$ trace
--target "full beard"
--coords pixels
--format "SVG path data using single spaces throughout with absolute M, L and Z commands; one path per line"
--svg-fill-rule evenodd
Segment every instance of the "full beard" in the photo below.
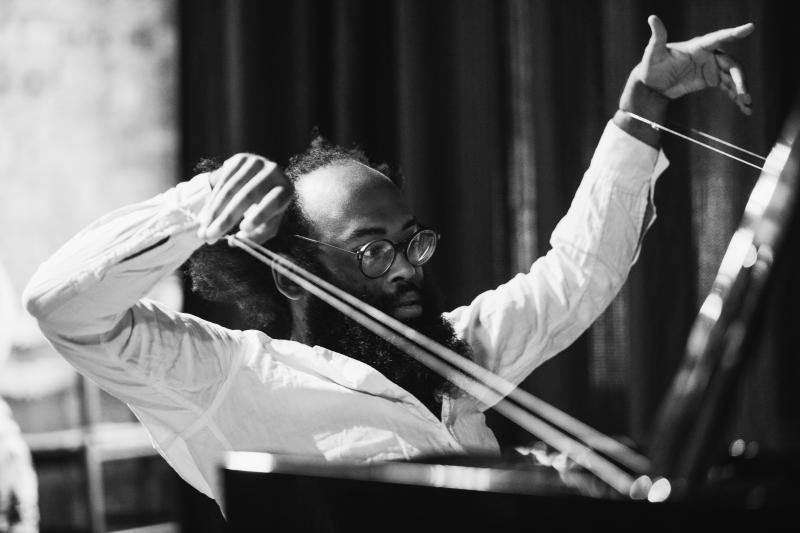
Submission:
M 461 391 L 446 379 L 392 344 L 317 298 L 311 298 L 306 311 L 306 323 L 308 338 L 313 343 L 356 359 L 372 367 L 417 398 L 436 416 L 440 417 L 442 395 L 455 396 Z M 408 282 L 398 286 L 395 294 L 380 301 L 372 301 L 363 294 L 355 296 L 388 314 L 392 301 L 411 291 L 421 290 L 423 311 L 421 316 L 403 322 L 429 338 L 470 360 L 471 352 L 469 345 L 457 336 L 451 324 L 442 316 L 438 294 L 429 280 L 421 289 Z

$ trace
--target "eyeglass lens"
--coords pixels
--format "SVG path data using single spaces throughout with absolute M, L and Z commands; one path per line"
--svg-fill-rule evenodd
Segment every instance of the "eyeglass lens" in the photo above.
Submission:
M 393 264 L 395 257 L 395 245 L 386 239 L 372 242 L 364 251 L 361 258 L 361 267 L 364 274 L 369 277 L 378 277 L 385 273 Z M 405 248 L 408 261 L 414 266 L 420 266 L 430 259 L 436 247 L 436 233 L 432 230 L 423 230 L 412 237 Z

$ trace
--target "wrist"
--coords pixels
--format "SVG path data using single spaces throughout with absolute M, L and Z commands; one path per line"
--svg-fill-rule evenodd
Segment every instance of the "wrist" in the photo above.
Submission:
M 657 148 L 659 146 L 660 134 L 656 129 L 631 117 L 628 112 L 635 114 L 656 122 L 663 122 L 669 101 L 667 97 L 658 91 L 646 85 L 635 74 L 635 69 L 627 81 L 619 102 L 619 109 L 614 116 L 613 120 L 616 125 L 631 135 L 644 142 Z
M 636 68 L 633 70 L 627 81 L 619 102 L 619 110 L 628 111 L 645 117 L 654 121 L 658 121 L 662 120 L 666 113 L 667 107 L 670 99 L 658 90 L 646 85 L 637 74 Z

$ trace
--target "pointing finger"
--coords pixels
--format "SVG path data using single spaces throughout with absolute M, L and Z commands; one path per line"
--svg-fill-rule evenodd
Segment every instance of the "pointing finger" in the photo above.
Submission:
M 743 25 L 732 28 L 728 28 L 715 31 L 699 37 L 698 36 L 696 41 L 699 46 L 709 51 L 712 51 L 722 44 L 743 38 L 750 34 L 754 29 L 754 23 L 748 23 Z

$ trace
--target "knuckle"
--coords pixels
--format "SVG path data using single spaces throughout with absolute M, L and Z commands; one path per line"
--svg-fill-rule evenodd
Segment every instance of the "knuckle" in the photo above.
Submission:
M 288 178 L 282 170 L 275 162 L 269 161 L 267 166 L 265 170 L 268 175 L 270 180 L 282 184 L 289 184 L 290 182 Z
M 235 154 L 229 158 L 238 161 L 244 161 L 258 169 L 265 168 L 271 168 L 271 166 L 275 166 L 275 163 L 263 156 L 254 153 L 244 152 Z
M 240 169 L 245 165 L 247 160 L 240 155 L 242 154 L 237 154 L 226 159 L 221 167 L 214 171 L 212 181 L 215 185 L 215 187 L 226 187 L 229 183 L 237 174 Z
M 272 168 L 275 164 L 266 158 L 257 154 L 242 152 L 233 155 L 227 159 L 223 165 L 231 175 L 237 174 L 241 170 L 247 177 L 251 177 L 267 168 Z
M 232 175 L 233 174 L 246 163 L 248 159 L 246 154 L 239 153 L 232 156 L 225 160 L 223 164 L 222 169 Z
M 275 180 L 277 165 L 273 162 L 261 157 L 253 160 L 247 172 L 247 180 L 255 186 L 259 186 L 263 183 L 273 183 Z
M 240 161 L 244 158 L 244 154 L 238 153 L 227 158 L 223 163 L 221 168 L 225 169 L 229 169 L 238 165 Z
M 282 175 L 282 173 L 280 169 L 276 163 L 270 160 L 264 159 L 264 167 L 266 171 L 270 174 L 271 174 L 277 171 L 278 173 Z

